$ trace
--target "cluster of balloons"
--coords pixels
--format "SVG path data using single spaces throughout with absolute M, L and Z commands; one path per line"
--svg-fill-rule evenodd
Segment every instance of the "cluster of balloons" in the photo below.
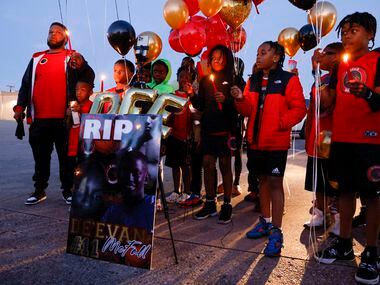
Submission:
M 322 1 L 315 4 L 316 0 L 289 0 L 292 4 L 301 9 L 308 10 L 308 24 L 304 25 L 300 30 L 292 27 L 286 28 L 281 31 L 278 37 L 278 41 L 284 48 L 286 53 L 292 58 L 300 48 L 305 51 L 311 50 L 316 47 L 321 37 L 327 35 L 333 28 L 337 19 L 337 11 L 334 5 L 326 1 Z
M 169 0 L 165 3 L 163 14 L 166 21 L 172 29 L 169 35 L 169 43 L 172 49 L 180 53 L 184 53 L 190 56 L 195 56 L 200 54 L 204 48 L 210 49 L 216 45 L 224 45 L 236 52 L 242 49 L 246 41 L 247 34 L 242 26 L 243 22 L 247 19 L 251 11 L 252 3 L 256 5 L 260 4 L 263 0 Z M 204 16 L 196 15 L 200 10 Z
M 160 37 L 156 33 L 148 31 L 144 32 L 140 34 L 136 37 L 135 30 L 131 24 L 123 20 L 117 20 L 110 25 L 107 32 L 107 37 L 110 44 L 118 53 L 124 57 L 130 50 L 133 46 L 136 55 L 141 52 L 141 42 L 143 42 L 145 51 L 144 56 L 144 61 L 138 63 L 143 65 L 148 63 L 154 60 L 158 57 L 161 52 L 162 48 L 162 42 Z

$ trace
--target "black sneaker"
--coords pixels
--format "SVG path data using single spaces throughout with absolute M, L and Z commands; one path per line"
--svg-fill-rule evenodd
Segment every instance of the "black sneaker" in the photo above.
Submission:
M 344 246 L 340 238 L 338 238 L 332 243 L 333 244 L 324 250 L 317 252 L 314 256 L 315 259 L 320 262 L 326 264 L 330 264 L 334 262 L 336 260 L 347 260 L 351 261 L 355 259 L 352 243 L 348 246 Z
M 27 205 L 34 205 L 39 203 L 45 200 L 46 200 L 47 197 L 45 191 L 43 190 L 35 190 L 35 192 L 31 194 L 31 196 L 26 200 L 24 204 Z
M 232 211 L 232 207 L 231 204 L 228 204 L 224 203 L 221 208 L 221 211 L 219 217 L 218 223 L 222 224 L 226 224 L 231 222 Z
M 217 215 L 216 204 L 214 201 L 206 201 L 204 205 L 200 211 L 194 215 L 194 218 L 198 220 L 202 220 L 208 218 L 208 217 Z
M 366 207 L 361 207 L 361 209 L 359 215 L 355 216 L 352 221 L 352 226 L 354 227 L 358 227 L 365 226 L 366 224 Z
M 72 192 L 69 190 L 65 190 L 63 191 L 62 192 L 62 197 L 64 201 L 65 199 L 65 201 L 67 205 L 71 205 L 72 199 Z
M 358 268 L 355 276 L 355 280 L 360 283 L 365 284 L 378 284 L 379 280 L 379 273 L 377 267 L 377 256 L 375 255 L 371 255 L 369 251 L 368 250 L 364 250 L 364 251 L 361 255 L 361 261 Z

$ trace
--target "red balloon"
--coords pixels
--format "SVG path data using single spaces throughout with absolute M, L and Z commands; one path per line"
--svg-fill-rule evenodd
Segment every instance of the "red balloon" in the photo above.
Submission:
M 200 25 L 197 23 L 192 22 L 188 22 L 179 31 L 179 40 L 182 47 L 186 54 L 194 56 L 195 55 L 199 54 L 205 45 L 206 43 L 206 35 L 205 28 Z
M 185 52 L 180 43 L 179 38 L 179 30 L 172 29 L 169 35 L 169 37 L 168 39 L 170 47 L 175 51 L 180 53 L 184 53 Z
M 208 23 L 206 21 L 208 20 L 204 17 L 199 15 L 195 15 L 195 16 L 190 17 L 190 20 L 188 21 L 192 22 L 196 22 L 201 23 L 205 25 Z
M 199 7 L 198 0 L 185 0 L 183 1 L 187 4 L 189 12 L 189 16 L 192 16 L 198 13 L 200 9 Z
M 206 60 L 208 60 L 208 56 L 210 51 L 211 50 L 207 49 L 201 54 L 201 61 L 204 60 L 208 61 Z
M 259 14 L 259 11 L 257 6 L 261 4 L 261 3 L 265 1 L 263 0 L 252 0 L 252 1 L 255 6 L 257 14 Z
M 231 43 L 230 37 L 227 31 L 227 24 L 223 21 L 219 15 L 219 14 L 215 15 L 215 16 L 208 18 L 207 23 L 206 31 L 207 39 L 206 44 L 208 49 L 210 49 L 217 45 L 223 45 L 229 48 Z
M 227 31 L 229 33 L 230 37 L 231 45 L 231 49 L 233 52 L 237 52 L 241 50 L 244 46 L 246 42 L 247 35 L 245 29 L 241 26 L 235 30 L 230 27 Z

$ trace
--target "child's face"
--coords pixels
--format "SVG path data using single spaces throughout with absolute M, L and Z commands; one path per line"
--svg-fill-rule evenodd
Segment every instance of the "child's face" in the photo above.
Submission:
M 166 67 L 164 64 L 158 63 L 153 66 L 153 79 L 154 79 L 156 83 L 160 84 L 161 83 L 165 80 L 166 77 L 168 72 L 167 71 Z
M 192 79 L 191 81 L 191 75 L 187 72 L 183 70 L 183 71 L 180 72 L 178 76 L 178 82 L 180 91 L 186 83 L 191 83 Z
M 82 103 L 88 100 L 92 93 L 92 89 L 89 85 L 89 84 L 82 82 L 78 82 L 76 86 L 76 96 L 79 103 Z
M 211 56 L 211 66 L 213 70 L 218 72 L 219 71 L 223 70 L 226 65 L 226 60 L 227 62 L 226 56 L 221 50 L 217 49 L 218 50 L 214 50 L 212 55 Z
M 133 74 L 122 64 L 115 64 L 114 67 L 113 77 L 116 84 L 126 84 L 130 81 L 133 76 Z M 126 72 L 127 69 L 127 74 Z
M 373 34 L 366 31 L 364 27 L 360 25 L 355 23 L 351 24 L 350 23 L 346 23 L 343 27 L 341 33 L 341 38 L 345 51 L 351 54 L 354 54 L 361 51 L 361 50 L 365 50 L 368 49 L 368 45 L 369 41 L 373 38 Z
M 150 70 L 146 69 L 143 69 L 142 72 L 142 74 L 144 82 L 148 83 L 149 82 L 151 81 L 151 75 Z
M 320 62 L 320 69 L 327 71 L 330 71 L 335 64 L 339 61 L 340 54 L 335 50 L 331 48 L 328 47 L 327 46 L 319 56 L 318 59 L 319 64 Z
M 263 44 L 259 46 L 257 53 L 256 63 L 256 67 L 257 69 L 266 70 L 273 68 L 279 60 L 279 56 L 275 53 L 275 50 L 271 48 L 272 47 L 268 44 Z

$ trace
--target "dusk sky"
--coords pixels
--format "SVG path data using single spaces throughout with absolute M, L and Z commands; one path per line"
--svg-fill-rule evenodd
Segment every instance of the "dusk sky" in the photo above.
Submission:
M 0 90 L 8 91 L 7 85 L 14 85 L 17 91 L 20 86 L 22 76 L 33 53 L 47 48 L 46 43 L 48 29 L 51 22 L 60 20 L 58 0 L 8 1 L 2 0 L 0 4 L 1 18 L 0 33 L 2 39 L 0 49 L 2 56 L 2 62 L 0 72 Z M 71 30 L 72 47 L 83 54 L 86 59 L 96 72 L 96 83 L 95 90 L 99 89 L 100 74 L 106 75 L 105 88 L 115 85 L 112 79 L 113 63 L 121 57 L 109 44 L 106 38 L 106 32 L 110 24 L 117 19 L 114 0 L 61 0 L 64 24 Z M 251 67 L 255 60 L 257 47 L 265 40 L 276 40 L 280 31 L 287 27 L 294 27 L 298 29 L 307 23 L 307 13 L 295 7 L 287 0 L 266 0 L 259 7 L 259 15 L 252 9 L 250 16 L 243 25 L 247 32 L 247 42 L 245 46 L 237 55 L 245 61 L 246 70 L 245 74 L 250 73 Z M 167 38 L 170 30 L 163 17 L 163 7 L 166 0 L 129 0 L 130 6 L 131 22 L 137 34 L 146 31 L 154 31 L 160 36 L 163 42 L 163 50 L 160 57 L 169 59 L 175 71 L 184 55 L 171 50 Z M 380 0 L 330 0 L 338 10 L 338 22 L 346 15 L 356 11 L 372 13 L 380 23 Z M 313 79 L 311 75 L 310 58 L 313 51 L 305 52 L 300 49 L 294 58 L 298 61 L 300 77 L 304 87 L 304 92 L 307 98 Z M 120 19 L 129 21 L 128 8 L 128 0 L 117 0 Z M 321 47 L 338 40 L 335 30 L 322 39 Z M 133 50 L 126 56 L 133 61 Z M 380 46 L 378 38 L 374 47 Z M 380 34 L 379 23 L 377 29 Z M 288 67 L 286 58 L 285 67 Z

